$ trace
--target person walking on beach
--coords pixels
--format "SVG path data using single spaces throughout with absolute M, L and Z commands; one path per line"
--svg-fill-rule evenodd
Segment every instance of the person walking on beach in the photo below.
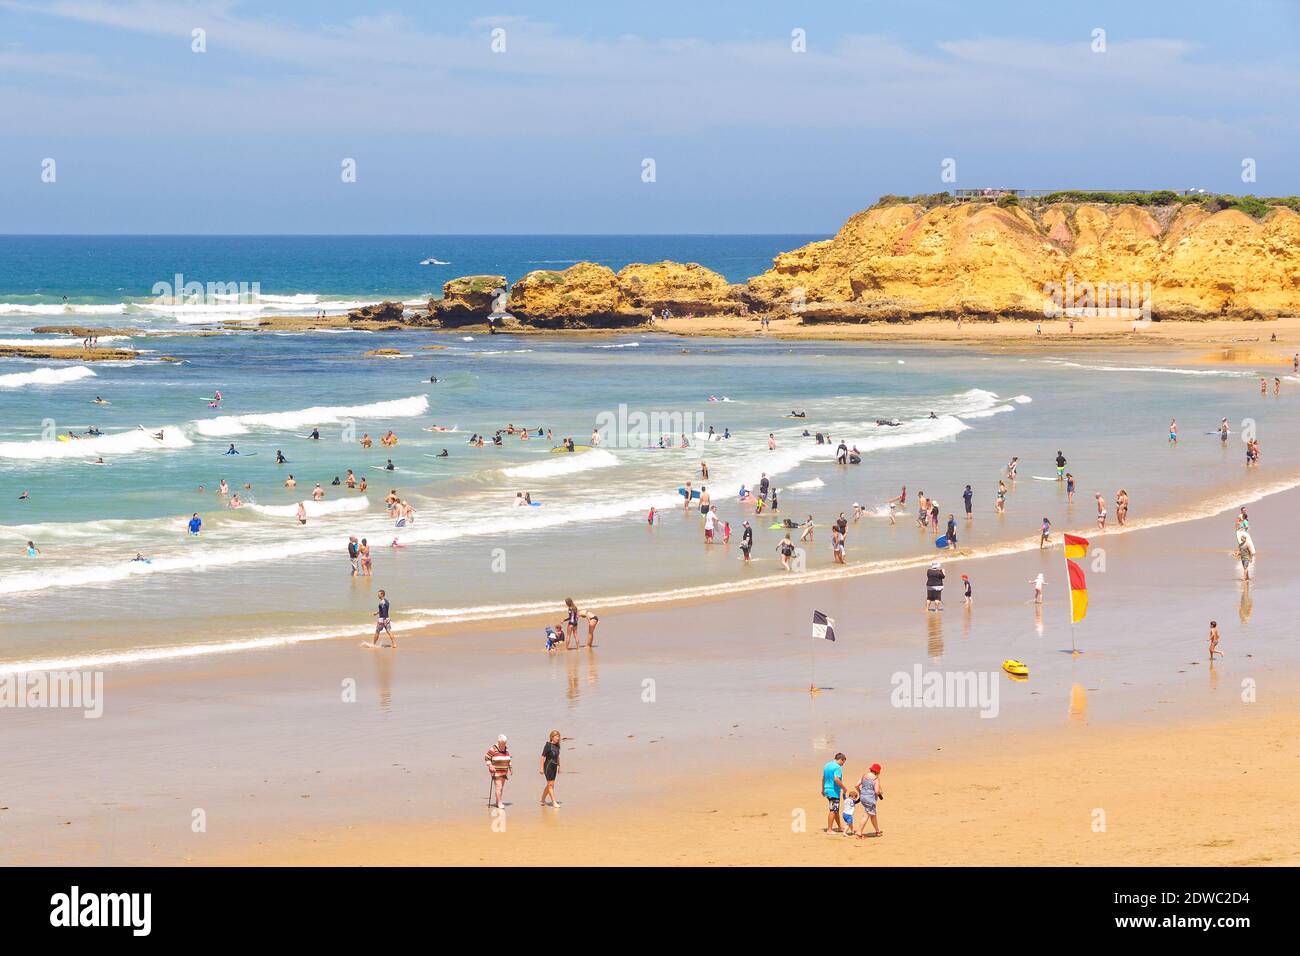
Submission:
M 1121 488 L 1118 492 L 1116 498 L 1116 511 L 1117 521 L 1120 526 L 1124 526 L 1127 519 L 1129 501 L 1127 493 L 1125 489 Z
M 934 560 L 927 570 L 926 581 L 926 610 L 942 611 L 942 593 L 945 575 L 940 562 Z
M 373 645 L 378 647 L 381 634 L 387 632 L 391 648 L 396 649 L 396 644 L 391 625 L 390 614 L 390 604 L 383 589 L 377 592 L 378 604 L 375 614 L 377 619 L 374 633 Z
M 1216 654 L 1223 658 L 1222 652 L 1217 650 L 1220 638 L 1217 626 L 1217 621 L 1213 620 L 1210 622 L 1209 637 L 1209 658 L 1212 663 Z
M 947 520 L 947 525 L 945 534 L 947 539 L 947 547 L 951 550 L 957 550 L 957 541 L 956 524 L 954 515 L 950 513 Z
M 554 786 L 559 770 L 562 737 L 559 730 L 552 730 L 549 735 L 541 753 L 540 772 L 544 777 L 545 781 L 544 789 L 541 795 L 541 806 L 547 805 L 548 797 L 551 806 L 556 808 L 560 806 L 555 798 Z
M 753 534 L 752 529 L 748 520 L 744 520 L 742 524 L 743 528 L 740 541 L 740 548 L 743 558 L 744 563 L 748 564 L 750 561 L 750 554 L 753 542 Z
M 349 558 L 351 569 L 351 576 L 354 577 L 358 576 L 360 568 L 359 557 L 359 548 L 357 536 L 349 536 L 347 551 Z
M 1018 460 L 1019 461 L 1018 457 L 1012 457 L 1007 466 L 1007 476 L 1010 481 L 1014 483 L 1017 479 Z
M 1059 449 L 1055 461 L 1056 467 L 1057 481 L 1063 481 L 1065 473 L 1066 459 L 1063 455 L 1062 451 Z
M 769 451 L 776 451 L 776 441 L 773 433 L 769 433 L 768 444 Z
M 878 801 L 884 798 L 879 779 L 882 769 L 880 764 L 874 763 L 870 767 L 868 772 L 861 778 L 858 788 L 858 801 L 861 811 L 865 814 L 873 829 L 872 833 L 866 833 L 865 821 L 860 828 L 859 838 L 878 838 L 884 835 L 878 824 Z
M 1095 493 L 1096 504 L 1097 508 L 1097 525 L 1100 530 L 1104 530 L 1105 527 L 1107 514 L 1105 502 L 1100 493 Z
M 502 734 L 497 737 L 496 744 L 487 750 L 484 760 L 490 775 L 491 793 L 489 804 L 499 810 L 504 809 L 504 787 L 512 769 L 511 764 L 512 758 L 509 752 L 506 735 Z
M 1007 491 L 1006 483 L 1000 479 L 998 483 L 998 489 L 995 504 L 995 512 L 1000 515 L 1005 513 L 1005 503 Z
M 687 480 L 683 489 L 682 493 L 684 497 L 684 510 L 689 512 L 694 495 L 691 481 Z
M 1071 473 L 1067 472 L 1065 476 L 1067 495 L 1067 502 L 1072 505 L 1075 492 L 1075 481 L 1074 477 Z
M 839 526 L 832 526 L 832 542 L 833 561 L 838 564 L 845 565 L 845 534 L 839 530 Z
M 202 520 L 197 513 L 193 513 L 192 517 L 188 523 L 188 531 L 190 535 L 195 536 L 199 535 L 202 527 Z
M 1048 517 L 1043 516 L 1040 534 L 1040 550 L 1046 547 L 1050 538 L 1051 523 Z
M 828 761 L 823 767 L 822 792 L 829 804 L 827 826 L 823 832 L 843 832 L 840 821 L 840 801 L 846 790 L 842 777 L 842 768 L 848 758 L 841 752 L 837 752 L 832 760 Z
M 1237 532 L 1237 554 L 1242 566 L 1244 579 L 1246 583 L 1250 581 L 1250 570 L 1254 557 L 1254 551 L 1249 533 L 1243 529 Z
M 1034 579 L 1030 581 L 1034 588 L 1034 596 L 1033 603 L 1040 606 L 1043 602 L 1043 590 L 1045 583 L 1045 579 L 1043 574 L 1039 572 Z
M 963 590 L 964 607 L 969 610 L 973 605 L 973 592 L 972 585 L 967 574 L 962 574 L 961 578 Z
M 1176 419 L 1171 419 L 1169 429 L 1168 442 L 1172 445 L 1176 445 L 1178 440 L 1178 428 Z
M 973 520 L 972 504 L 973 494 L 972 488 L 970 484 L 966 484 L 965 488 L 962 494 L 966 521 L 969 522 Z

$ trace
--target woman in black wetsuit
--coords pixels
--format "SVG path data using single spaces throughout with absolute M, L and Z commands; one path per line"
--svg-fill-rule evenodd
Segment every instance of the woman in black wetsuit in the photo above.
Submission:
M 549 797 L 551 806 L 558 807 L 559 805 L 555 798 L 554 787 L 556 777 L 559 769 L 561 734 L 559 730 L 552 730 L 549 735 L 541 754 L 540 770 L 546 781 L 541 797 L 541 805 L 545 806 Z

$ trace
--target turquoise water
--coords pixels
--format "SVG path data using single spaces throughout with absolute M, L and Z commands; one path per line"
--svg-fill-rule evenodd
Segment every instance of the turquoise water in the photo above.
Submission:
M 502 274 L 512 283 L 534 269 L 562 269 L 584 259 L 618 269 L 630 263 L 670 259 L 701 262 L 735 283 L 767 270 L 776 254 L 826 236 L 766 235 L 762 236 L 282 236 L 226 237 L 0 236 L 0 324 L 11 316 L 36 316 L 55 321 L 128 316 L 136 325 L 151 318 L 200 321 L 260 314 L 308 314 L 319 306 L 333 311 L 387 297 L 422 303 L 449 279 L 470 274 Z M 245 285 L 260 292 L 257 302 L 178 304 L 159 309 L 154 285 L 165 282 L 175 290 L 190 282 Z
M 1044 515 L 1060 530 L 1093 527 L 1093 493 L 1129 490 L 1134 521 L 1185 515 L 1287 483 L 1300 471 L 1289 377 L 1280 398 L 1259 396 L 1255 370 L 1195 368 L 1130 351 L 1067 358 L 1044 353 L 977 354 L 968 350 L 637 335 L 559 338 L 344 331 L 330 334 L 152 334 L 122 341 L 149 352 L 122 366 L 0 360 L 0 665 L 43 659 L 132 658 L 188 652 L 198 645 L 244 646 L 365 631 L 379 586 L 388 589 L 397 625 L 496 617 L 542 608 L 558 610 L 565 595 L 610 612 L 628 597 L 692 589 L 699 594 L 754 586 L 782 574 L 769 516 L 755 521 L 754 563 L 744 566 L 736 549 L 742 520 L 753 514 L 735 495 L 766 473 L 780 490 L 781 516 L 814 517 L 820 529 L 805 558 L 809 575 L 834 574 L 826 524 L 858 501 L 872 513 L 849 529 L 847 561 L 858 567 L 932 555 L 934 534 L 911 520 L 916 494 L 926 491 L 960 519 L 963 484 L 973 485 L 975 521 L 959 523 L 961 548 L 979 552 L 1034 540 Z M 699 513 L 685 511 L 675 490 L 687 480 L 706 485 L 733 532 L 732 546 L 704 545 Z M 1263 465 L 1247 472 L 1242 444 L 1208 435 L 1226 415 L 1236 431 L 1251 418 L 1263 444 Z M 372 579 L 351 579 L 345 549 L 349 534 L 367 537 L 375 553 Z M 833 449 L 801 436 L 806 427 L 859 447 L 862 466 L 836 466 Z M 472 449 L 465 439 L 512 424 L 535 430 L 532 439 Z M 993 513 L 997 481 L 1012 455 L 1023 461 L 1004 516 Z M 1079 489 L 1072 507 L 1052 477 L 1057 448 L 1065 453 Z M 382 505 L 390 488 L 416 509 L 415 523 L 398 529 Z M 549 453 L 563 436 L 585 445 L 603 424 L 601 447 L 572 456 Z M 910 506 L 895 526 L 884 517 L 884 503 L 907 484 Z M 327 494 L 300 526 L 294 513 L 317 481 Z M 36 319 L 10 314 L 0 338 L 22 339 Z M 365 495 L 330 484 L 350 468 L 371 485 Z M 173 316 L 147 319 L 154 333 L 193 330 Z M 400 442 L 364 451 L 358 441 L 392 429 Z M 233 511 L 216 491 L 222 479 L 248 503 Z M 664 432 L 688 435 L 689 449 L 654 447 Z M 205 520 L 201 536 L 187 536 L 184 523 L 197 510 Z M 94 424 L 104 437 L 57 442 Z M 365 358 L 373 348 L 398 348 L 406 358 Z M 1184 437 L 1175 449 L 1164 436 L 1174 416 Z M 698 439 L 711 426 L 734 437 L 717 443 Z M 540 505 L 517 509 L 515 494 L 527 490 Z M 26 557 L 29 538 L 42 553 Z

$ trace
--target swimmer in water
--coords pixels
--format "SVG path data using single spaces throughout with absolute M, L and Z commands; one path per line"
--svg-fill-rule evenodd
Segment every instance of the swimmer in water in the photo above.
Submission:
M 148 563 L 149 559 L 145 557 L 138 551 L 136 555 L 132 560 L 132 562 L 141 562 Z
M 281 450 L 277 449 L 276 454 L 276 464 L 283 464 L 287 463 L 287 459 L 283 455 Z
M 29 557 L 36 557 L 40 555 L 40 550 L 35 546 L 33 541 L 29 540 L 26 546 L 26 555 Z
M 317 428 L 313 428 L 308 438 L 314 440 L 319 440 L 320 436 L 319 429 Z
M 29 495 L 29 491 L 25 490 L 20 493 L 17 500 L 28 500 L 30 496 Z
M 297 512 L 296 516 L 299 524 L 304 526 L 307 522 L 307 515 L 304 502 L 300 501 L 297 507 Z
M 388 459 L 384 468 L 389 471 L 394 471 L 395 467 L 391 459 Z
M 239 455 L 240 453 L 236 448 L 235 443 L 230 443 L 228 450 L 223 454 L 230 455 Z
M 435 457 L 441 458 L 445 458 L 449 457 L 449 451 L 445 448 Z
M 431 375 L 429 378 L 429 382 L 432 383 L 437 383 L 438 381 L 436 375 Z
M 91 402 L 98 405 L 110 405 L 110 402 L 97 395 Z

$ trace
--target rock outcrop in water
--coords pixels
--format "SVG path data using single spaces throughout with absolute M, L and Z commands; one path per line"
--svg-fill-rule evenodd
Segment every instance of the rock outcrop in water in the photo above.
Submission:
M 755 311 L 796 312 L 807 322 L 964 316 L 1042 318 L 1045 305 L 1120 307 L 1123 315 L 1136 314 L 1148 302 L 1152 319 L 1269 318 L 1300 311 L 1300 216 L 1286 207 L 1273 209 L 1260 222 L 1238 210 L 1210 212 L 1193 204 L 1157 207 L 1060 203 L 1031 208 L 955 202 L 927 209 L 911 204 L 876 207 L 852 216 L 835 237 L 777 256 L 772 269 L 748 282 L 744 296 Z
M 493 313 L 496 297 L 507 289 L 506 277 L 501 275 L 475 275 L 456 278 L 444 283 L 442 299 L 430 299 L 428 307 L 429 317 L 445 327 L 453 327 L 469 324 L 486 322 L 489 315 Z
M 614 272 L 607 267 L 589 262 L 581 262 L 560 271 L 538 270 L 530 272 L 511 286 L 508 311 L 524 325 L 540 328 L 604 328 L 642 325 L 651 317 L 649 309 L 636 306 L 620 284 Z
M 366 306 L 347 312 L 347 320 L 351 323 L 391 323 L 398 324 L 402 323 L 405 312 L 405 306 L 400 302 L 386 300 L 377 304 Z
M 651 264 L 633 263 L 617 272 L 616 279 L 624 295 L 635 307 L 648 309 L 657 314 L 666 308 L 675 316 L 737 314 L 746 310 L 740 295 L 743 285 L 732 285 L 721 275 L 697 263 L 679 263 L 667 260 Z

